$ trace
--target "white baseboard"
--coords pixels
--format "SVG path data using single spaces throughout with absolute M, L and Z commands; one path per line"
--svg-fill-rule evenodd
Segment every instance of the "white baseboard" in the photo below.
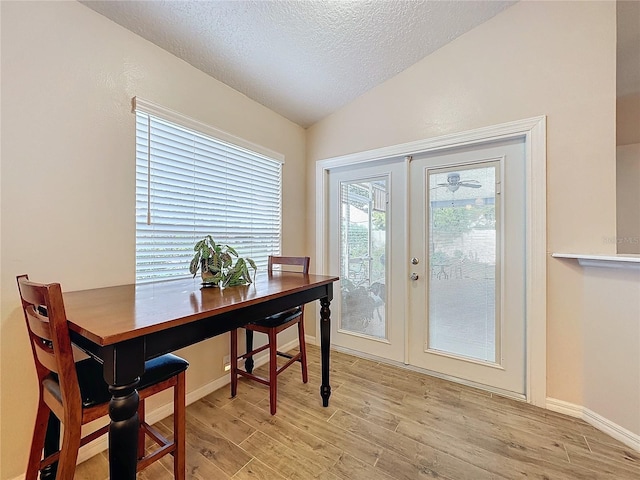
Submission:
M 584 407 L 571 403 L 556 399 L 550 398 L 546 398 L 546 408 L 552 411 L 563 414 L 573 417 L 582 419 Z
M 546 405 L 546 409 L 581 419 L 610 436 L 628 446 L 638 452 L 640 452 L 640 435 L 632 432 L 618 425 L 585 407 L 560 400 L 551 398 L 547 398 Z
M 230 384 L 230 376 L 227 374 L 186 394 L 186 404 L 188 405 L 197 401 L 215 391 Z M 105 435 L 84 446 L 79 450 L 77 464 L 81 463 L 108 449 L 108 437 Z M 173 413 L 173 404 L 170 402 L 151 411 L 146 412 L 146 419 L 148 424 L 153 424 L 169 416 Z M 254 357 L 254 368 L 260 367 L 268 362 L 268 350 L 259 354 Z M 280 351 L 286 351 L 298 347 L 298 338 L 278 347 Z M 12 480 L 25 480 L 25 474 L 22 474 Z M 315 343 L 315 337 L 311 337 L 312 341 L 308 343 Z

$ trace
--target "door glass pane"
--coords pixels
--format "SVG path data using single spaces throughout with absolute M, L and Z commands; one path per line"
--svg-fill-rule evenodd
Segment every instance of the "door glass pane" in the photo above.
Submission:
M 499 314 L 496 310 L 498 241 L 498 231 L 496 208 L 496 163 L 489 165 L 433 170 L 428 173 L 429 248 L 428 313 L 428 349 L 490 362 L 496 362 L 496 326 Z
M 340 328 L 344 331 L 380 338 L 387 338 L 386 311 L 386 267 L 385 263 L 387 224 L 387 198 L 388 178 L 363 181 L 342 182 L 340 188 L 340 243 L 341 313 Z

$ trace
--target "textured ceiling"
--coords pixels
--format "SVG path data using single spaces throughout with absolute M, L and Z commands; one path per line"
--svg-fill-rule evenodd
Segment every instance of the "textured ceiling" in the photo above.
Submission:
M 79 0 L 85 5 L 303 127 L 309 126 L 340 108 L 365 92 L 399 73 L 447 43 L 513 5 L 515 1 L 480 0 L 470 1 L 452 0 L 261 0 L 101 1 Z M 618 5 L 618 60 L 617 81 L 618 95 L 640 92 L 640 0 L 620 1 Z
M 219 1 L 81 1 L 85 5 L 162 48 L 181 58 L 197 68 L 304 127 L 311 125 L 377 85 L 392 77 L 467 31 L 482 23 L 516 2 L 512 1 L 418 1 L 414 0 L 302 1 Z

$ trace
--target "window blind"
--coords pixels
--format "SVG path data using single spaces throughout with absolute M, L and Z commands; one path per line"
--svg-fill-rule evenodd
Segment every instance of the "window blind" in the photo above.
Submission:
M 268 254 L 279 254 L 281 223 L 281 162 L 245 148 L 226 142 L 136 109 L 136 280 L 141 282 L 190 276 L 189 265 L 194 253 L 193 247 L 197 240 L 211 234 L 217 243 L 227 244 L 235 248 L 240 256 L 252 258 L 256 263 L 259 271 L 266 271 Z

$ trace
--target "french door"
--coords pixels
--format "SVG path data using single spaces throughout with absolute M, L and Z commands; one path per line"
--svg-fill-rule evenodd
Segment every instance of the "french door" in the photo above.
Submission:
M 414 157 L 410 165 L 410 190 L 411 202 L 409 250 L 412 258 L 409 292 L 409 321 L 408 358 L 410 364 L 439 374 L 464 380 L 515 396 L 524 395 L 525 391 L 525 166 L 524 139 L 514 139 Z
M 511 139 L 481 143 L 416 155 L 408 163 L 403 159 L 392 159 L 329 169 L 329 273 L 339 275 L 341 280 L 333 304 L 332 345 L 404 363 L 444 377 L 451 378 L 519 398 L 525 394 L 526 216 L 525 137 Z
M 331 169 L 329 173 L 329 273 L 341 276 L 332 306 L 332 345 L 400 362 L 404 361 L 405 347 L 405 284 L 404 279 L 405 237 L 405 165 L 403 159 L 393 159 L 382 164 Z

